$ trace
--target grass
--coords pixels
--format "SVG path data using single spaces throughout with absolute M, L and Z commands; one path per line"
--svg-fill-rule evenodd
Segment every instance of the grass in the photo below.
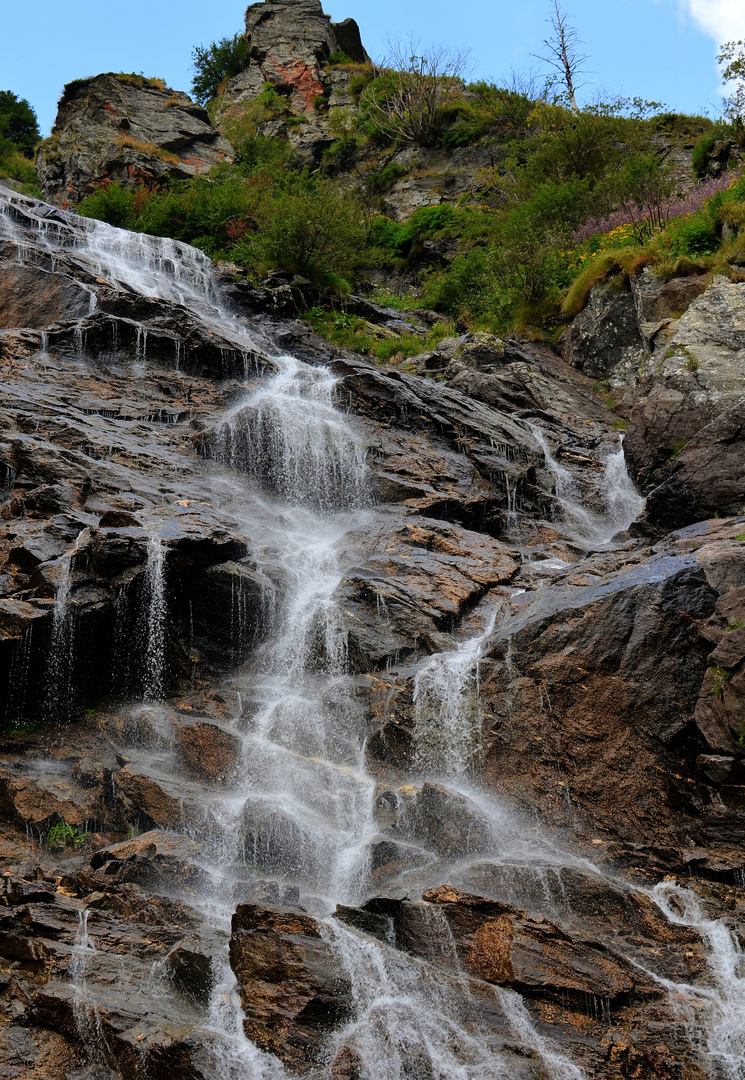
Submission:
M 150 157 L 157 157 L 167 162 L 175 164 L 179 164 L 181 160 L 176 154 L 165 150 L 159 147 L 153 142 L 144 142 L 136 140 L 130 136 L 122 135 L 117 137 L 115 144 L 121 148 L 130 148 L 137 152 Z
M 330 311 L 318 306 L 311 309 L 304 318 L 318 335 L 341 348 L 370 357 L 381 363 L 401 363 L 421 353 L 433 351 L 441 340 L 454 335 L 455 329 L 451 322 L 438 323 L 425 335 L 408 333 L 394 334 L 379 337 L 365 320 L 342 311 Z

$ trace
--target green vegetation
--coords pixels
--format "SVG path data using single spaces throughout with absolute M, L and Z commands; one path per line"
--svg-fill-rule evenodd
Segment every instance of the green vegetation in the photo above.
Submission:
M 70 824 L 63 820 L 54 825 L 47 834 L 46 840 L 47 844 L 50 848 L 57 847 L 71 847 L 76 850 L 86 842 L 87 838 L 87 833 L 78 827 Z
M 350 288 L 367 293 L 380 278 L 412 283 L 416 305 L 433 308 L 461 330 L 488 330 L 502 335 L 516 329 L 552 339 L 582 309 L 594 284 L 607 281 L 609 288 L 628 289 L 629 278 L 649 265 L 664 280 L 687 274 L 723 274 L 736 281 L 745 280 L 745 180 L 707 178 L 700 187 L 683 193 L 659 149 L 661 136 L 671 145 L 697 143 L 693 166 L 703 175 L 715 144 L 737 144 L 741 123 L 731 109 L 719 122 L 668 112 L 660 103 L 625 97 L 581 107 L 572 101 L 573 71 L 560 70 L 559 86 L 514 74 L 504 82 L 463 83 L 464 57 L 447 49 L 422 50 L 410 43 L 382 65 L 354 64 L 340 52 L 328 62 L 348 73 L 353 107 L 330 109 L 327 92 L 314 99 L 316 117 L 326 115 L 332 141 L 312 170 L 299 161 L 290 141 L 306 122 L 272 83 L 224 123 L 238 156 L 236 164 L 216 166 L 207 177 L 134 192 L 111 183 L 82 202 L 79 212 L 136 230 L 173 237 L 198 246 L 214 258 L 233 263 L 252 281 L 273 267 L 296 274 L 329 291 L 327 316 L 309 316 L 318 329 L 340 342 L 383 358 L 394 347 L 358 324 L 341 326 L 338 304 Z M 242 34 L 194 50 L 194 91 L 201 102 L 217 106 L 227 78 L 248 66 L 250 45 Z M 419 209 L 404 223 L 385 215 L 390 193 L 401 180 L 430 177 L 435 198 L 440 180 L 443 203 Z M 488 146 L 491 164 L 477 176 L 475 192 L 447 199 L 458 164 L 449 176 L 442 163 L 460 147 Z M 730 42 L 727 59 L 737 86 L 744 47 Z M 397 340 L 395 355 L 407 356 L 420 343 Z M 608 409 L 617 404 L 607 387 L 601 395 Z M 440 173 L 426 172 L 433 152 Z M 689 357 L 685 369 L 695 373 L 697 361 Z M 553 22 L 553 47 L 562 28 Z
M 370 324 L 363 319 L 341 311 L 329 311 L 319 305 L 308 311 L 307 320 L 316 333 L 342 348 L 367 355 L 384 363 L 393 362 L 400 363 L 415 355 L 434 350 L 439 341 L 456 333 L 452 323 L 444 322 L 437 325 L 426 335 L 410 333 L 394 335 Z
M 231 38 L 223 38 L 206 48 L 199 46 L 195 47 L 192 53 L 193 65 L 196 72 L 192 85 L 192 91 L 197 101 L 204 104 L 216 97 L 226 81 L 247 68 L 250 60 L 250 43 L 245 34 L 238 33 Z
M 0 179 L 10 179 L 18 188 L 31 195 L 38 194 L 36 175 L 32 161 L 40 136 L 36 114 L 26 99 L 19 99 L 12 91 L 0 91 Z

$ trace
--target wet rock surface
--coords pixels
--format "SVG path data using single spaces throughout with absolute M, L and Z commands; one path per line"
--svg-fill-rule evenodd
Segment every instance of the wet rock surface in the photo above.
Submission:
M 541 344 L 483 336 L 449 342 L 429 360 L 434 379 L 337 353 L 297 323 L 277 320 L 266 294 L 224 297 L 201 257 L 172 245 L 171 261 L 191 259 L 186 307 L 183 280 L 146 291 L 139 276 L 152 250 L 107 264 L 90 227 L 16 197 L 1 219 L 1 399 L 0 673 L 5 721 L 0 759 L 0 1073 L 35 1080 L 144 1077 L 211 1080 L 237 1061 L 244 1074 L 365 1077 L 370 1055 L 406 1044 L 408 1076 L 431 1077 L 433 1044 L 449 1072 L 534 1080 L 543 1075 L 694 1080 L 715 1076 L 716 1026 L 724 991 L 713 956 L 712 919 L 734 944 L 743 912 L 745 518 L 719 517 L 731 495 L 700 496 L 695 523 L 677 510 L 690 497 L 701 458 L 678 456 L 678 494 L 652 496 L 649 517 L 627 527 L 642 505 L 621 474 L 618 429 L 584 374 Z M 735 377 L 707 388 L 690 454 L 718 423 L 717 454 L 725 453 Z M 273 357 L 292 351 L 333 373 L 298 367 L 290 401 L 296 427 L 282 428 L 270 390 L 284 373 Z M 734 356 L 735 317 L 710 339 Z M 649 324 L 676 300 L 647 295 Z M 709 326 L 723 287 L 698 299 Z M 335 503 L 323 485 L 328 474 L 350 496 Z M 302 462 L 315 461 L 320 481 L 304 488 Z M 234 320 L 232 304 L 250 318 L 250 336 Z M 301 491 L 300 508 L 280 500 Z M 739 482 L 728 465 L 721 484 Z

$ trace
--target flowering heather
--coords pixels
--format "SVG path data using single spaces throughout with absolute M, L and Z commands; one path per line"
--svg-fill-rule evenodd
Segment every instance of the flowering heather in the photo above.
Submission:
M 652 221 L 659 220 L 666 223 L 673 219 L 694 213 L 716 194 L 730 188 L 739 178 L 739 174 L 729 173 L 717 179 L 712 179 L 683 195 L 674 196 L 661 202 L 659 206 L 651 207 L 629 202 L 606 217 L 588 219 L 583 226 L 572 234 L 572 239 L 575 244 L 580 244 L 598 235 L 603 235 L 627 225 L 632 225 L 638 230 L 639 225 L 646 225 L 649 233 L 653 232 Z

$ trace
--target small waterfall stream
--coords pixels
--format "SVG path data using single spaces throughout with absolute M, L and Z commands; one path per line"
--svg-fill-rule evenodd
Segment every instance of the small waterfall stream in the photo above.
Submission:
M 241 768 L 236 786 L 211 795 L 204 808 L 205 868 L 212 882 L 198 901 L 214 925 L 227 929 L 235 904 L 262 881 L 322 919 L 325 934 L 349 973 L 356 1013 L 337 1038 L 358 1054 L 363 1080 L 513 1080 L 512 1057 L 451 988 L 467 981 L 456 970 L 451 980 L 432 965 L 340 925 L 331 916 L 336 903 L 360 904 L 379 890 L 372 877 L 371 848 L 378 835 L 375 780 L 366 766 L 361 705 L 349 673 L 342 617 L 335 594 L 350 564 L 349 537 L 374 509 L 369 500 L 364 448 L 353 426 L 333 404 L 335 378 L 329 371 L 283 356 L 273 358 L 277 374 L 262 381 L 220 417 L 208 447 L 216 468 L 214 505 L 223 499 L 234 517 L 242 518 L 259 569 L 280 568 L 273 631 L 248 665 L 228 680 L 241 706 L 229 727 L 242 743 Z M 423 775 L 444 780 L 484 825 L 489 838 L 480 855 L 509 856 L 516 867 L 562 866 L 563 854 L 500 810 L 475 786 L 457 787 L 473 765 L 479 746 L 478 667 L 499 615 L 495 606 L 485 613 L 483 630 L 450 653 L 433 656 L 418 669 L 414 694 L 419 767 Z M 149 296 L 172 300 L 194 311 L 247 354 L 253 347 L 248 329 L 220 305 L 207 258 L 187 245 L 127 233 L 41 206 L 34 212 L 38 230 L 53 259 L 61 247 L 97 275 Z M 682 890 L 662 885 L 654 898 L 671 922 L 697 927 L 708 943 L 714 989 L 696 991 L 706 1002 L 707 1047 L 713 1077 L 743 1080 L 743 960 L 726 928 L 708 920 Z M 568 533 L 588 550 L 602 548 L 640 513 L 643 504 L 626 473 L 621 442 L 608 454 L 600 484 L 604 515 L 582 507 L 570 471 L 557 461 L 541 428 L 529 428 L 543 451 Z M 280 1064 L 245 1038 L 234 976 L 225 957 L 216 962 L 213 994 L 204 1019 L 213 1080 L 275 1080 L 287 1074 Z M 157 701 L 165 695 L 166 547 L 157 532 L 149 542 L 146 580 L 148 598 L 146 700 Z M 521 998 L 514 991 L 498 990 L 494 998 L 525 1057 L 536 1064 L 530 1076 L 546 1075 L 554 1080 L 581 1080 L 584 1073 L 539 1032 Z M 75 948 L 79 964 L 74 973 L 85 1014 L 85 969 L 93 951 L 84 926 Z M 413 873 L 411 888 L 455 862 L 426 850 L 419 881 Z M 61 627 L 70 586 L 71 558 L 62 568 L 57 597 Z M 8 208 L 17 197 L 4 195 L 6 212 L 0 214 L 0 235 L 18 240 Z M 402 829 L 401 843 L 421 852 L 421 838 Z
M 543 453 L 546 467 L 553 478 L 557 503 L 562 513 L 561 527 L 577 545 L 588 550 L 600 550 L 609 545 L 616 534 L 627 529 L 643 512 L 645 501 L 635 488 L 626 468 L 622 435 L 618 439 L 618 445 L 607 452 L 598 487 L 599 501 L 603 508 L 601 513 L 592 510 L 581 502 L 581 495 L 572 472 L 558 461 L 545 434 L 537 424 L 525 422 Z

